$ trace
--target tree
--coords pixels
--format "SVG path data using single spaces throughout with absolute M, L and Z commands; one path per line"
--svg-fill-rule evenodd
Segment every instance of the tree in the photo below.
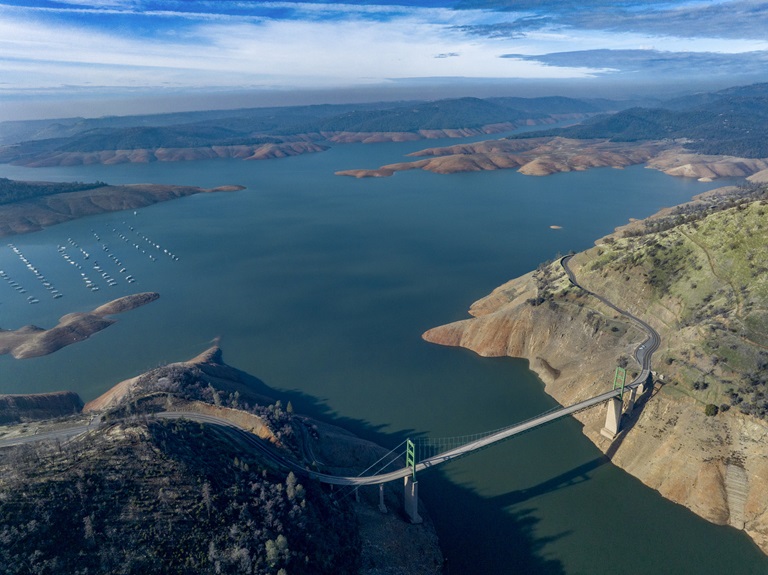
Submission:
M 279 559 L 279 551 L 275 541 L 270 539 L 265 543 L 266 555 L 266 561 L 270 567 L 274 567 L 277 563 Z
M 286 479 L 286 494 L 290 502 L 294 500 L 296 494 L 296 490 L 297 480 L 292 470 L 288 475 Z
M 212 503 L 211 485 L 208 481 L 204 481 L 202 488 L 202 493 L 203 501 L 206 507 L 208 519 L 210 519 Z

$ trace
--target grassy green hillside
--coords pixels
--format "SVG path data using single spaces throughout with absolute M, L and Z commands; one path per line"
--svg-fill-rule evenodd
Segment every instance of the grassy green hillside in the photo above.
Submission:
M 655 357 L 655 368 L 669 377 L 669 391 L 688 395 L 705 404 L 712 404 L 723 410 L 733 407 L 746 414 L 768 419 L 768 263 L 765 256 L 768 243 L 768 187 L 752 186 L 713 195 L 626 227 L 583 255 L 581 276 L 590 289 L 606 293 L 616 302 L 651 320 L 662 336 L 663 345 Z

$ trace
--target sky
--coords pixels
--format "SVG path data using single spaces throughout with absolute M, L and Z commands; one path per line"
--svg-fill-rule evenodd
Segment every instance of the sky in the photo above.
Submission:
M 700 85 L 722 86 L 768 80 L 768 2 L 749 0 L 680 1 L 630 0 L 416 0 L 351 2 L 219 0 L 0 0 L 0 120 L 79 115 L 97 115 L 324 101 L 383 100 L 468 95 L 525 95 L 570 90 L 576 95 L 608 95 L 622 87 L 624 95 L 652 89 L 679 94 Z

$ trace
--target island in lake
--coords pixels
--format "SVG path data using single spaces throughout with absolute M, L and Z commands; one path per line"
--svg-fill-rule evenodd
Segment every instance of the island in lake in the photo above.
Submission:
M 84 340 L 115 323 L 109 316 L 132 310 L 152 302 L 159 298 L 159 294 L 154 292 L 146 292 L 125 296 L 111 301 L 89 312 L 75 312 L 64 315 L 55 327 L 47 329 L 32 325 L 13 330 L 0 330 L 0 354 L 10 354 L 17 359 L 22 359 L 43 356 L 57 351 L 62 348 Z

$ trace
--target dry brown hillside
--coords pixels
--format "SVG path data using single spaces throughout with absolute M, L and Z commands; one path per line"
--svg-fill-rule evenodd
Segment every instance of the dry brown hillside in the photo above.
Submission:
M 585 433 L 619 465 L 665 496 L 683 504 L 712 522 L 728 523 L 744 530 L 768 553 L 768 378 L 768 266 L 764 260 L 768 243 L 768 192 L 761 186 L 716 190 L 676 208 L 665 210 L 647 220 L 636 222 L 599 241 L 597 246 L 574 256 L 570 265 L 582 285 L 650 323 L 661 335 L 662 343 L 652 362 L 660 380 L 650 397 L 622 421 L 625 430 L 613 443 L 599 435 L 605 417 L 603 408 L 580 413 Z M 471 306 L 472 318 L 430 330 L 423 337 L 436 343 L 464 346 L 486 356 L 508 355 L 528 358 L 546 385 L 547 392 L 566 405 L 609 389 L 616 364 L 640 371 L 631 357 L 645 336 L 616 313 L 570 283 L 557 260 L 504 285 Z

